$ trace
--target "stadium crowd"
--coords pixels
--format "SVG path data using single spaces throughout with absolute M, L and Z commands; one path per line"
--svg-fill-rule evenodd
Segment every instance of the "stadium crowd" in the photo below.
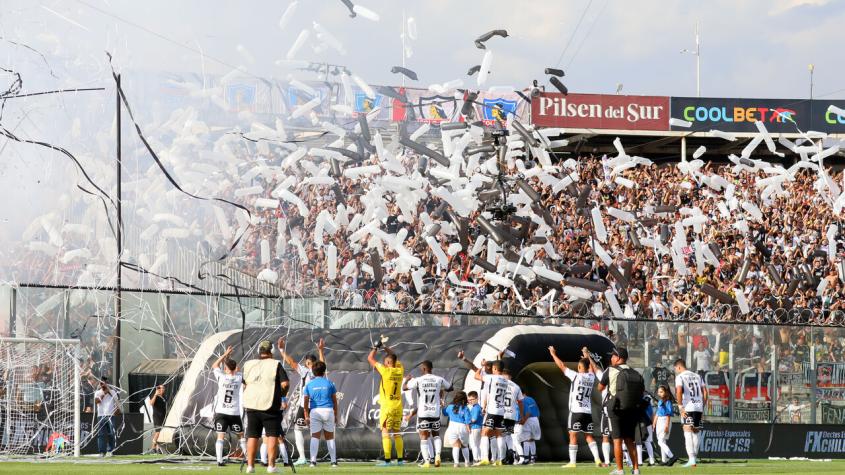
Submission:
M 700 171 L 721 176 L 735 187 L 737 198 L 754 201 L 764 216 L 758 221 L 746 215 L 747 233 L 736 227 L 736 213 L 728 217 L 720 212 L 721 194 L 681 172 L 675 163 L 639 165 L 618 175 L 635 183 L 632 189 L 615 183 L 602 157 L 582 156 L 577 162 L 578 185 L 592 184 L 589 200 L 604 212 L 608 207 L 639 214 L 634 230 L 639 239 L 661 239 L 661 229 L 668 227 L 662 239 L 668 250 L 674 223 L 686 217 L 677 209 L 698 208 L 708 218 L 697 237 L 718 256 L 719 266 L 706 261 L 698 273 L 694 246 L 683 247 L 685 264 L 691 272 L 685 277 L 678 272 L 669 254 L 631 240 L 629 224 L 602 213 L 608 236 L 603 248 L 614 258 L 614 264 L 630 270 L 628 287 L 623 289 L 593 251 L 594 230 L 588 213 L 576 213 L 576 193 L 554 192 L 534 177 L 528 181 L 542 194 L 542 208 L 551 214 L 554 232 L 547 238 L 557 256 L 548 255 L 548 247 L 539 249 L 525 266 L 538 262 L 568 277 L 602 280 L 613 286 L 626 318 L 831 324 L 843 324 L 843 289 L 840 252 L 828 259 L 826 233 L 830 225 L 837 223 L 829 201 L 817 192 L 816 172 L 801 168 L 793 181 L 784 182 L 785 195 L 775 194 L 760 201 L 756 181 L 766 176 L 761 173 L 733 173 L 728 166 L 708 163 Z M 300 216 L 295 205 L 283 200 L 279 208 L 259 210 L 260 223 L 245 244 L 241 269 L 256 276 L 265 267 L 277 272 L 282 289 L 303 294 L 333 294 L 335 306 L 358 308 L 409 309 L 432 312 L 484 312 L 544 315 L 580 315 L 611 316 L 611 310 L 602 293 L 594 292 L 592 297 L 602 305 L 590 305 L 559 292 L 552 298 L 541 299 L 549 289 L 542 286 L 524 286 L 521 291 L 522 303 L 513 290 L 489 282 L 464 249 L 449 256 L 448 266 L 441 265 L 424 239 L 427 228 L 422 220 L 404 223 L 397 205 L 388 198 L 388 216 L 382 220 L 382 230 L 391 234 L 404 227 L 408 232 L 405 246 L 422 261 L 426 279 L 423 292 L 418 291 L 409 272 L 396 272 L 396 251 L 374 237 L 350 245 L 351 228 L 340 227 L 333 235 L 323 234 L 323 243 L 313 243 L 316 218 L 322 209 L 336 216 L 340 202 L 331 188 L 301 182 L 290 190 L 302 199 L 311 211 L 306 218 Z M 362 198 L 380 177 L 376 175 L 354 178 L 338 177 L 347 216 L 365 211 Z M 702 292 L 702 284 L 708 284 L 733 296 L 734 288 L 743 286 L 751 312 L 744 314 L 735 305 L 724 305 Z M 261 265 L 260 241 L 277 242 L 280 227 L 288 244 L 268 265 Z M 385 278 L 377 284 L 372 273 L 361 271 L 371 248 L 379 250 Z M 330 241 L 338 248 L 337 276 L 328 278 L 326 246 Z M 445 223 L 435 236 L 445 252 L 457 239 Z M 475 211 L 469 218 L 469 248 L 481 233 Z M 415 211 L 432 213 L 442 201 L 430 194 Z M 660 206 L 674 206 L 674 212 L 646 215 L 641 212 Z M 741 285 L 737 283 L 746 255 L 751 264 Z M 841 173 L 827 170 L 833 182 L 842 182 Z M 278 182 L 263 183 L 267 198 Z M 417 159 L 411 157 L 404 162 L 410 174 Z M 353 260 L 357 262 L 352 272 L 341 272 Z M 574 275 L 569 269 L 580 267 L 589 271 Z M 478 285 L 471 287 L 455 285 L 456 280 Z M 514 166 L 506 174 L 514 176 L 520 172 Z

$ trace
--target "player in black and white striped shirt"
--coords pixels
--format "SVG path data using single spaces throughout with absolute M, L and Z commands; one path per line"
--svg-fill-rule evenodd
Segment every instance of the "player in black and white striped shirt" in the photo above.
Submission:
M 549 346 L 549 352 L 557 366 L 571 382 L 569 398 L 569 409 L 570 413 L 568 418 L 569 448 L 570 462 L 563 468 L 575 468 L 576 464 L 578 445 L 578 434 L 583 433 L 594 459 L 596 466 L 600 467 L 602 465 L 597 444 L 593 436 L 594 424 L 592 418 L 592 392 L 596 382 L 596 376 L 591 372 L 589 359 L 585 358 L 581 359 L 578 364 L 578 373 L 565 366 L 564 362 L 559 359 L 553 346 Z

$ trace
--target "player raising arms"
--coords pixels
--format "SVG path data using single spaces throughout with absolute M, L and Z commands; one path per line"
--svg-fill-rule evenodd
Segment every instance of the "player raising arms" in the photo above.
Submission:
M 575 468 L 578 448 L 578 434 L 583 433 L 595 463 L 599 468 L 602 464 L 597 444 L 593 436 L 594 425 L 592 418 L 592 393 L 596 378 L 595 374 L 590 372 L 590 362 L 588 358 L 583 358 L 579 361 L 577 372 L 565 366 L 564 362 L 559 359 L 553 346 L 549 346 L 549 352 L 556 365 L 571 382 L 569 397 L 569 414 L 568 421 L 569 443 L 569 452 L 570 462 L 563 468 Z
M 485 414 L 482 431 L 480 445 L 481 459 L 475 464 L 481 466 L 492 464 L 489 458 L 490 438 L 493 437 L 497 451 L 492 460 L 494 465 L 502 465 L 501 461 L 505 453 L 506 445 L 502 435 L 504 427 L 505 399 L 510 388 L 509 381 L 502 376 L 503 363 L 499 360 L 492 362 L 491 367 L 492 374 L 485 374 L 480 368 L 476 371 L 475 378 L 483 382 L 481 406 Z
M 294 465 L 302 465 L 306 464 L 305 446 L 305 435 L 310 434 L 310 430 L 305 420 L 304 411 L 305 406 L 303 393 L 306 386 L 314 377 L 312 370 L 313 364 L 320 360 L 325 363 L 324 348 L 324 339 L 320 338 L 316 344 L 318 352 L 317 356 L 310 354 L 305 355 L 303 364 L 299 364 L 299 362 L 286 353 L 284 346 L 281 347 L 281 355 L 283 359 L 301 378 L 300 385 L 300 394 L 299 403 L 295 420 L 295 431 L 294 429 L 295 443 L 298 454 L 298 458 Z
M 377 465 L 382 466 L 387 466 L 391 464 L 391 438 L 394 444 L 397 458 L 393 460 L 399 465 L 404 464 L 404 450 L 401 429 L 403 412 L 402 395 L 401 390 L 404 378 L 404 368 L 394 352 L 380 342 L 373 347 L 368 355 L 368 362 L 381 375 L 379 394 L 380 418 L 379 422 L 382 433 L 382 441 L 384 452 L 384 461 Z M 376 352 L 381 346 L 386 354 L 381 364 L 375 358 Z
M 602 454 L 604 458 L 603 467 L 608 467 L 611 463 L 611 458 L 612 448 L 610 436 L 610 424 L 606 404 L 609 398 L 609 391 L 605 387 L 601 392 L 601 411 L 600 430 L 602 437 Z M 582 357 L 587 359 L 589 363 L 591 373 L 595 375 L 596 379 L 600 381 L 603 377 L 604 371 L 597 366 L 587 347 L 582 348 Z
M 684 359 L 679 359 L 673 364 L 677 375 L 675 380 L 676 390 L 676 399 L 679 403 L 680 413 L 684 434 L 686 450 L 689 458 L 684 467 L 695 467 L 697 463 L 697 455 L 699 444 L 699 431 L 703 428 L 702 419 L 703 412 L 707 399 L 707 393 L 703 381 L 698 374 L 688 370 Z
M 213 374 L 217 381 L 218 388 L 214 403 L 214 428 L 217 433 L 217 439 L 215 443 L 215 450 L 218 466 L 224 466 L 223 450 L 225 445 L 224 440 L 229 429 L 238 436 L 242 452 L 246 457 L 246 442 L 241 415 L 241 409 L 240 398 L 243 379 L 235 361 L 229 358 L 233 351 L 233 346 L 228 346 L 225 351 L 211 366 Z M 221 366 L 225 366 L 225 370 L 221 370 Z
M 451 384 L 441 377 L 432 373 L 433 366 L 431 361 L 425 360 L 419 366 L 422 376 L 414 378 L 408 377 L 403 385 L 403 390 L 414 390 L 417 397 L 417 405 L 413 412 L 407 416 L 408 421 L 415 413 L 417 417 L 417 428 L 420 438 L 421 451 L 423 458 L 423 467 L 428 468 L 433 461 L 435 467 L 440 467 L 441 463 L 442 440 L 439 435 L 441 424 L 440 420 L 442 403 L 446 392 L 452 390 Z

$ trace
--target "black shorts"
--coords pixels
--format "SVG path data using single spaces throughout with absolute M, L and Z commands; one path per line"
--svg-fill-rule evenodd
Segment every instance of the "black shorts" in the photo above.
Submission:
M 607 414 L 603 408 L 601 413 L 600 428 L 600 432 L 603 437 L 610 437 L 610 428 L 609 419 Z
M 637 431 L 641 418 L 641 411 L 635 410 L 627 411 L 610 411 L 608 417 L 610 428 L 610 436 L 614 439 L 626 439 L 635 440 Z
M 503 433 L 505 434 L 509 434 L 509 435 L 514 433 L 514 429 L 516 424 L 516 420 L 507 419 L 503 419 L 503 427 L 504 425 Z
M 153 421 L 154 431 L 156 432 L 160 432 L 164 425 L 165 421 L 165 416 L 163 415 L 154 415 L 153 417 Z
M 703 423 L 702 419 L 703 413 L 701 412 L 696 412 L 688 411 L 686 413 L 686 417 L 682 418 L 682 422 L 683 426 L 689 426 L 695 429 L 703 429 Z
M 418 417 L 416 427 L 417 431 L 439 431 L 441 428 L 441 422 L 439 417 Z
M 284 436 L 284 432 L 282 429 L 282 412 L 277 410 L 262 411 L 246 410 L 246 417 L 247 422 L 246 427 L 246 438 L 257 438 L 262 436 L 262 429 L 267 437 L 277 437 Z
M 502 415 L 496 415 L 486 414 L 483 421 L 483 427 L 484 427 L 496 430 L 500 430 L 504 429 L 504 419 Z
M 568 424 L 567 428 L 569 432 L 579 432 L 591 435 L 593 435 L 594 427 L 591 414 L 570 412 L 568 419 Z
M 242 418 L 239 416 L 215 413 L 213 421 L 214 421 L 214 431 L 221 433 L 226 433 L 231 429 L 232 432 L 239 433 L 243 433 L 243 427 Z
M 309 425 L 306 423 L 304 415 L 304 407 L 299 406 L 297 410 L 295 421 L 295 429 L 300 430 L 309 430 Z

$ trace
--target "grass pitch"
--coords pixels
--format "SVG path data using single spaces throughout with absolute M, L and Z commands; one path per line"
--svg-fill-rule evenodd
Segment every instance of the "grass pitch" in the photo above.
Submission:
M 49 461 L 27 462 L 0 461 L 0 473 L 33 474 L 88 475 L 116 474 L 122 475 L 196 473 L 227 474 L 240 473 L 240 463 L 232 463 L 224 467 L 217 467 L 213 461 L 194 461 L 179 463 L 155 462 L 151 459 L 135 457 L 115 457 L 108 460 L 83 458 L 78 462 L 55 462 Z M 378 468 L 369 463 L 348 462 L 333 470 L 326 462 L 316 468 L 300 467 L 298 473 L 307 475 L 320 473 L 359 474 L 375 475 L 386 474 L 469 474 L 510 474 L 521 472 L 530 475 L 560 473 L 594 474 L 608 475 L 610 469 L 598 468 L 584 462 L 575 469 L 562 469 L 560 463 L 541 463 L 531 466 L 517 466 L 466 468 L 453 469 L 451 463 L 446 463 L 440 468 L 421 469 L 414 464 L 397 467 Z M 731 461 L 706 461 L 694 469 L 686 469 L 677 465 L 671 468 L 659 467 L 642 467 L 641 474 L 673 474 L 691 473 L 696 475 L 715 474 L 758 474 L 791 473 L 811 474 L 822 473 L 845 473 L 845 460 L 836 460 L 828 462 L 816 461 L 804 461 L 735 460 Z M 266 468 L 257 465 L 256 474 L 266 473 Z M 285 467 L 282 473 L 291 473 L 289 468 Z M 630 467 L 625 469 L 627 475 L 631 473 Z

